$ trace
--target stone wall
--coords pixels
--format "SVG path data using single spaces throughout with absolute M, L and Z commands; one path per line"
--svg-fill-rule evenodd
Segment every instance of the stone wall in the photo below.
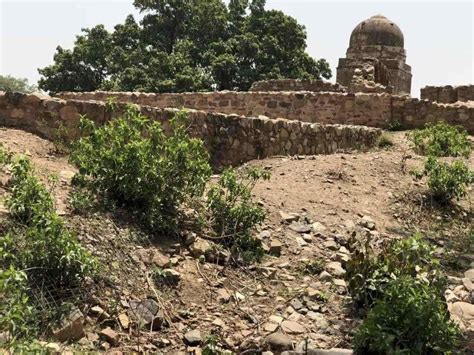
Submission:
M 447 85 L 449 86 L 427 86 L 421 89 L 421 99 L 425 99 L 442 103 L 454 103 L 459 101 L 461 102 L 474 101 L 474 85 L 453 86 Z
M 211 162 L 214 167 L 233 166 L 255 159 L 279 155 L 329 154 L 338 151 L 369 148 L 374 146 L 380 134 L 380 130 L 361 126 L 337 125 L 325 125 L 282 119 L 259 118 L 189 110 L 189 129 L 191 135 L 203 139 L 211 155 Z M 79 116 L 84 114 L 93 121 L 102 124 L 116 116 L 125 105 L 119 104 L 119 111 L 110 112 L 104 102 L 92 101 L 66 100 L 35 95 L 27 95 L 16 93 L 0 94 L 0 125 L 23 129 L 50 139 L 54 136 L 57 128 L 61 123 L 68 129 L 70 137 L 78 135 Z M 159 108 L 147 106 L 139 106 L 142 114 L 162 122 L 165 129 L 169 129 L 169 120 L 177 110 L 169 108 Z
M 388 94 L 352 93 L 279 92 L 222 92 L 167 94 L 110 92 L 92 92 L 88 93 L 63 93 L 58 96 L 67 99 L 93 100 L 104 101 L 108 98 L 113 97 L 120 102 L 124 102 L 157 107 L 191 108 L 199 110 L 246 116 L 257 116 L 262 115 L 272 118 L 283 118 L 307 122 L 327 124 L 341 124 L 362 125 L 381 128 L 387 128 L 394 124 L 399 124 L 408 129 L 423 127 L 427 122 L 445 121 L 451 124 L 464 126 L 470 133 L 474 134 L 474 107 L 464 104 L 443 104 L 421 100 L 404 96 L 397 96 Z
M 277 91 L 300 91 L 323 92 L 346 92 L 345 88 L 339 84 L 335 83 L 326 82 L 322 80 L 314 80 L 310 79 L 308 80 L 286 79 L 277 79 L 273 80 L 260 81 L 256 82 L 251 86 L 250 91 L 260 91 L 264 92 Z

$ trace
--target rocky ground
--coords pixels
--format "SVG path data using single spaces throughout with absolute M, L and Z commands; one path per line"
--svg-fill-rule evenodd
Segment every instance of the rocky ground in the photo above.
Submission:
M 297 157 L 278 157 L 249 163 L 272 171 L 271 180 L 258 183 L 254 191 L 255 197 L 267 211 L 267 219 L 256 235 L 263 241 L 268 253 L 262 263 L 248 267 L 229 266 L 222 262 L 226 257 L 225 253 L 210 252 L 211 244 L 191 231 L 180 237 L 163 237 L 152 239 L 144 235 L 123 216 L 99 212 L 82 215 L 72 214 L 67 207 L 67 197 L 74 170 L 67 162 L 67 158 L 54 155 L 51 143 L 22 131 L 1 129 L 0 141 L 13 152 L 29 155 L 43 178 L 54 172 L 60 178 L 53 188 L 59 210 L 82 243 L 101 261 L 102 279 L 77 290 L 70 290 L 67 297 L 80 300 L 81 306 L 65 324 L 70 326 L 57 329 L 48 346 L 60 351 L 93 350 L 128 353 L 135 351 L 154 352 L 193 351 L 198 354 L 215 339 L 223 348 L 239 353 L 278 352 L 307 346 L 313 349 L 350 349 L 353 331 L 360 321 L 352 312 L 344 278 L 344 264 L 350 257 L 348 242 L 353 235 L 371 235 L 375 241 L 407 236 L 419 230 L 433 242 L 449 275 L 450 284 L 446 296 L 453 318 L 457 319 L 467 333 L 474 335 L 474 254 L 467 235 L 472 229 L 472 192 L 455 208 L 435 209 L 427 196 L 424 182 L 416 182 L 408 172 L 422 164 L 424 158 L 416 155 L 409 148 L 404 133 L 389 133 L 395 145 L 387 149 L 360 153 Z M 72 337 L 80 338 L 72 345 L 64 345 L 57 340 Z M 332 354 L 347 354 L 349 350 L 332 350 Z M 474 169 L 474 157 L 468 163 Z

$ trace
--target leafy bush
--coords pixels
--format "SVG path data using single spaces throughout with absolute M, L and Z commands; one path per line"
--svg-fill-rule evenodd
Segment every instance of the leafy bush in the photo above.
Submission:
M 382 134 L 379 139 L 378 142 L 378 147 L 381 148 L 388 148 L 393 146 L 394 144 L 392 140 L 388 135 L 384 134 Z
M 211 187 L 207 194 L 207 208 L 211 215 L 210 225 L 214 233 L 214 237 L 237 254 L 241 255 L 245 261 L 258 260 L 263 256 L 263 250 L 260 241 L 252 237 L 252 232 L 256 226 L 264 221 L 265 217 L 265 211 L 257 204 L 252 201 L 252 191 L 256 183 L 260 179 L 266 180 L 270 178 L 269 172 L 256 169 L 248 169 L 239 173 L 234 170 L 228 169 L 223 172 L 219 180 L 217 185 Z
M 448 203 L 450 200 L 455 199 L 459 200 L 466 195 L 466 189 L 474 180 L 474 174 L 463 161 L 455 161 L 451 164 L 439 161 L 435 157 L 431 156 L 425 161 L 424 171 L 413 173 L 417 179 L 420 179 L 426 175 L 428 186 L 434 199 L 441 203 Z
M 440 294 L 442 290 L 434 287 L 428 282 L 409 276 L 403 276 L 397 279 L 392 280 L 386 285 L 383 296 L 369 312 L 366 318 L 358 329 L 354 339 L 354 347 L 357 353 L 364 354 L 423 354 L 440 353 L 454 350 L 460 335 L 459 330 L 450 319 L 445 302 Z
M 68 201 L 69 205 L 73 212 L 79 214 L 84 213 L 90 210 L 94 207 L 95 201 L 93 194 L 88 190 L 84 188 L 77 188 L 70 192 Z
M 368 241 L 362 249 L 355 252 L 351 259 L 347 264 L 347 271 L 346 278 L 348 282 L 348 289 L 354 304 L 359 309 L 367 309 L 373 306 L 377 299 L 381 299 L 385 292 L 385 289 L 390 282 L 402 276 L 423 277 L 432 283 L 442 285 L 444 280 L 440 276 L 438 260 L 433 257 L 433 250 L 419 234 L 406 239 L 388 242 L 383 246 L 381 252 L 376 254 L 371 248 Z
M 144 117 L 134 107 L 128 107 L 121 117 L 110 121 L 102 127 L 96 127 L 92 121 L 82 118 L 81 129 L 84 136 L 74 145 L 70 161 L 80 169 L 75 181 L 89 190 L 107 204 L 126 207 L 139 218 L 143 225 L 153 231 L 163 232 L 172 230 L 176 227 L 178 208 L 189 197 L 201 195 L 209 178 L 211 170 L 208 161 L 208 155 L 201 140 L 190 138 L 187 133 L 183 124 L 187 115 L 183 112 L 178 113 L 172 121 L 170 134 L 166 135 L 160 123 Z
M 47 284 L 48 291 L 55 290 L 59 294 L 63 288 L 67 290 L 71 287 L 77 286 L 84 277 L 92 274 L 96 266 L 95 262 L 88 252 L 80 246 L 59 216 L 55 212 L 53 200 L 47 189 L 34 175 L 34 171 L 28 159 L 20 158 L 12 165 L 11 195 L 7 201 L 11 216 L 17 222 L 11 225 L 7 233 L 0 237 L 0 325 L 2 330 L 7 329 L 12 337 L 9 345 L 13 345 L 17 338 L 28 336 L 43 320 L 47 322 L 54 315 L 41 309 L 34 309 L 38 305 L 26 296 L 34 292 L 42 292 L 37 288 Z M 25 349 L 30 347 L 27 343 Z
M 12 266 L 3 269 L 3 265 L 0 274 L 0 331 L 8 331 L 10 338 L 7 343 L 14 343 L 18 337 L 24 337 L 28 336 L 32 328 L 32 322 L 34 322 L 33 311 L 26 294 L 27 284 L 27 277 L 25 273 L 17 270 Z M 0 245 L 0 258 L 6 252 Z
M 452 126 L 446 123 L 443 122 L 430 125 L 423 129 L 413 131 L 409 136 L 409 137 L 413 144 L 414 150 L 419 154 L 440 157 L 450 156 L 455 157 L 469 157 L 471 150 L 471 144 L 469 140 L 467 131 L 462 127 Z

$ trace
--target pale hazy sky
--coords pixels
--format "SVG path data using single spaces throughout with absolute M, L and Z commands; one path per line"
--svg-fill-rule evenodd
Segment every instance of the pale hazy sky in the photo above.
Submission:
M 282 10 L 306 26 L 308 37 L 308 52 L 313 56 L 326 58 L 329 62 L 334 75 L 334 81 L 338 58 L 343 57 L 347 48 L 351 31 L 360 21 L 377 14 L 382 14 L 398 24 L 405 36 L 405 47 L 407 51 L 407 63 L 412 66 L 413 79 L 412 96 L 419 96 L 419 88 L 428 85 L 455 85 L 473 83 L 474 61 L 473 51 L 474 11 L 473 0 L 461 1 L 364 1 L 267 0 L 267 7 Z M 75 1 L 71 0 L 0 0 L 0 74 L 28 78 L 32 83 L 39 79 L 37 68 L 51 64 L 56 45 L 70 48 L 81 28 L 103 23 L 111 30 L 115 24 L 123 21 L 129 13 L 137 14 L 132 4 L 134 0 L 104 0 L 100 1 L 84 0 Z

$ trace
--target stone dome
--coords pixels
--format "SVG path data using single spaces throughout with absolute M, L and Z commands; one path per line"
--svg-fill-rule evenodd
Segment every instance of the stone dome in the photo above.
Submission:
M 350 38 L 350 47 L 355 47 L 377 45 L 397 47 L 404 48 L 404 37 L 402 32 L 397 25 L 382 15 L 376 15 L 360 23 L 353 31 Z

